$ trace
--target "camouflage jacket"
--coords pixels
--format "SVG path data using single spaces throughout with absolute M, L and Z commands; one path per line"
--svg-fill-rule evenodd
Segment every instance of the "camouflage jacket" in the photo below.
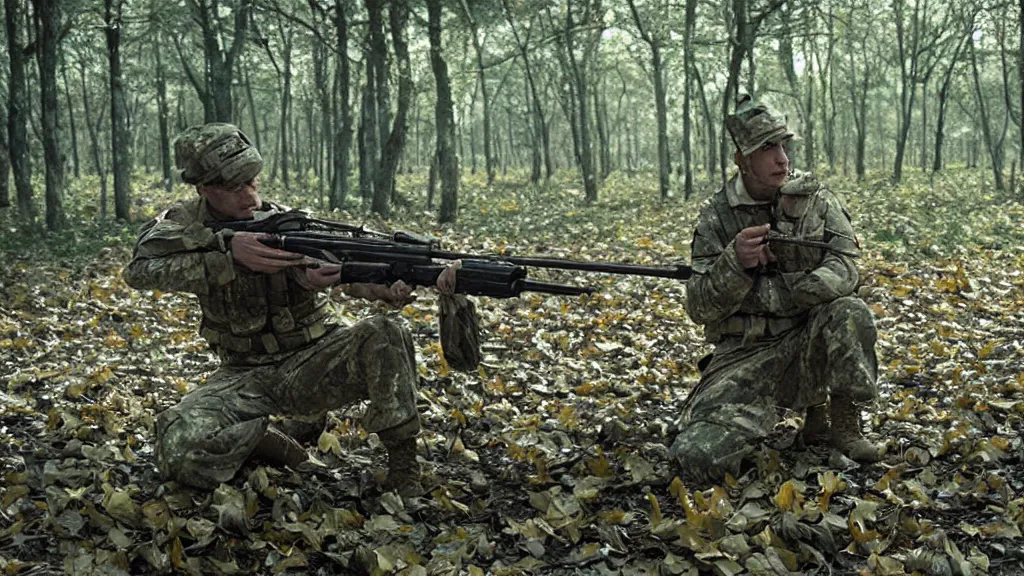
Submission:
M 225 361 L 244 359 L 247 363 L 257 358 L 271 359 L 279 354 L 304 346 L 325 334 L 326 294 L 307 287 L 300 267 L 274 274 L 256 273 L 234 264 L 230 248 L 231 230 L 215 232 L 203 224 L 210 218 L 205 199 L 197 198 L 174 205 L 143 226 L 139 234 L 133 258 L 122 274 L 127 284 L 135 288 L 188 292 L 198 295 L 203 315 L 200 333 Z M 275 213 L 285 208 L 265 201 L 260 212 Z
M 771 245 L 778 262 L 752 270 L 743 270 L 734 248 L 734 238 L 742 228 L 771 223 L 772 232 L 807 240 L 821 241 L 847 252 L 857 252 L 858 248 L 849 214 L 835 195 L 808 174 L 794 174 L 771 201 L 756 201 L 746 192 L 741 177 L 734 177 L 706 203 L 701 212 L 691 247 L 691 257 L 694 274 L 687 284 L 687 312 L 694 321 L 705 325 L 705 336 L 711 342 L 720 342 L 730 337 L 742 336 L 745 343 L 776 335 L 804 323 L 807 311 L 814 306 L 853 293 L 859 280 L 853 257 L 820 248 L 779 244 Z

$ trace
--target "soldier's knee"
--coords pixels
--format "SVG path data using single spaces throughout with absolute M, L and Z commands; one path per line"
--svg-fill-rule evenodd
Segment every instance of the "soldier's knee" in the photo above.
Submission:
M 214 420 L 173 407 L 157 416 L 155 453 L 158 470 L 165 479 L 200 488 L 213 489 L 232 478 L 261 440 L 268 424 L 268 418 L 260 418 L 223 426 Z
M 670 448 L 670 456 L 678 474 L 687 482 L 696 483 L 719 483 L 727 472 L 738 477 L 744 458 L 752 452 L 754 447 L 732 429 L 724 425 L 713 422 L 701 421 L 692 421 L 684 425 Z
M 827 304 L 828 312 L 833 323 L 850 327 L 860 336 L 874 339 L 876 332 L 873 313 L 863 300 L 854 296 L 847 296 L 835 300 Z
M 368 339 L 381 346 L 404 349 L 412 340 L 408 330 L 387 316 L 377 316 L 364 321 Z

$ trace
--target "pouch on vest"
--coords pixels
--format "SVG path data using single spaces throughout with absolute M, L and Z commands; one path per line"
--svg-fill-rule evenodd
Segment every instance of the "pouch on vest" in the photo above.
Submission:
M 463 295 L 449 295 L 441 294 L 440 299 L 440 313 L 439 317 L 441 346 L 444 357 L 449 366 L 453 369 L 465 372 L 475 370 L 480 362 L 481 356 L 479 345 L 480 339 L 479 321 L 474 303 Z

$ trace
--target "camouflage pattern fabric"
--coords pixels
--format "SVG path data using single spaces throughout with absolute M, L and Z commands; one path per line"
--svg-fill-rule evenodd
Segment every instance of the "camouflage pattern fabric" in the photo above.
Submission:
M 275 274 L 259 274 L 234 265 L 230 249 L 231 231 L 214 232 L 203 225 L 210 217 L 204 197 L 176 204 L 142 227 L 132 260 L 123 272 L 124 281 L 134 288 L 189 292 L 198 296 L 203 315 L 200 333 L 221 358 L 222 365 L 206 382 L 156 418 L 156 451 L 158 468 L 165 477 L 207 489 L 231 478 L 262 440 L 270 415 L 313 416 L 366 399 L 370 402 L 362 424 L 368 431 L 379 432 L 393 444 L 408 445 L 420 428 L 415 403 L 415 354 L 410 334 L 387 317 L 377 317 L 346 328 L 332 326 L 326 305 L 326 294 L 307 285 L 302 269 L 293 267 Z M 255 218 L 286 208 L 267 202 Z
M 222 366 L 202 385 L 184 397 L 180 403 L 159 414 L 156 424 L 156 455 L 158 468 L 164 477 L 202 488 L 212 488 L 232 478 L 261 440 L 272 415 L 314 415 L 365 400 L 370 402 L 361 424 L 369 432 L 401 431 L 403 436 L 414 438 L 420 427 L 415 401 L 415 355 L 411 335 L 389 318 L 378 316 L 347 328 L 337 327 L 311 345 L 293 353 L 279 363 L 254 366 Z
M 826 401 L 831 393 L 862 402 L 875 399 L 877 364 L 874 349 L 876 334 L 871 311 L 853 294 L 859 277 L 851 256 L 814 247 L 776 244 L 770 247 L 779 261 L 753 271 L 741 268 L 733 244 L 735 235 L 743 228 L 771 223 L 773 230 L 808 240 L 824 242 L 846 253 L 858 251 L 850 217 L 837 198 L 809 175 L 797 173 L 770 201 L 756 201 L 745 191 L 742 180 L 736 176 L 703 207 L 692 243 L 693 277 L 687 282 L 687 311 L 693 320 L 704 325 L 706 338 L 715 345 L 714 356 L 685 405 L 679 433 L 670 450 L 681 475 L 698 482 L 719 481 L 725 472 L 738 473 L 741 461 L 773 427 L 782 408 L 799 411 Z
M 475 304 L 464 295 L 458 294 L 453 295 L 441 294 L 439 298 L 439 327 L 441 347 L 445 359 L 451 368 L 464 372 L 476 370 L 481 359 L 479 318 L 476 312 Z
M 189 127 L 176 137 L 173 144 L 176 164 L 183 182 L 195 185 L 212 184 L 227 187 L 236 186 L 249 181 L 256 177 L 262 169 L 263 159 L 246 135 L 234 125 L 225 123 L 208 123 L 203 125 Z
M 200 333 L 225 362 L 233 364 L 260 364 L 280 361 L 291 351 L 312 341 L 323 334 L 327 316 L 326 293 L 305 287 L 304 271 L 297 267 L 271 275 L 252 272 L 234 265 L 230 249 L 231 230 L 214 232 L 202 224 L 210 218 L 205 198 L 198 197 L 174 206 L 143 226 L 140 232 L 133 258 L 123 273 L 125 281 L 134 288 L 189 292 L 198 295 L 203 315 Z M 287 209 L 266 201 L 257 217 Z
M 765 105 L 754 101 L 748 94 L 742 94 L 737 104 L 735 113 L 726 117 L 725 124 L 736 147 L 742 155 L 747 156 L 768 142 L 777 143 L 794 138 L 795 134 L 787 128 L 785 118 Z

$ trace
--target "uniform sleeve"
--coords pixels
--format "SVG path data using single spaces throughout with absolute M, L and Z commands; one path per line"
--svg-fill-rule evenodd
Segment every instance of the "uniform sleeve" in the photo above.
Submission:
M 852 294 L 857 286 L 859 275 L 853 258 L 828 249 L 818 267 L 803 276 L 791 285 L 793 303 L 802 310 Z M 825 191 L 826 208 L 825 221 L 825 233 L 829 245 L 839 250 L 857 253 L 859 249 L 849 214 L 838 199 L 831 192 Z
M 235 279 L 235 273 L 229 245 L 232 231 L 214 232 L 199 222 L 191 221 L 182 209 L 173 208 L 144 225 L 140 232 L 132 260 L 123 272 L 124 281 L 135 289 L 155 289 L 168 292 L 180 291 L 198 294 L 207 294 L 211 285 L 224 285 Z
M 691 249 L 691 265 L 694 273 L 687 282 L 686 310 L 693 321 L 699 324 L 705 324 L 722 320 L 737 312 L 754 283 L 754 276 L 746 272 L 738 261 L 734 246 L 734 239 L 724 240 L 721 224 L 715 216 L 713 210 L 704 210 L 695 231 Z

